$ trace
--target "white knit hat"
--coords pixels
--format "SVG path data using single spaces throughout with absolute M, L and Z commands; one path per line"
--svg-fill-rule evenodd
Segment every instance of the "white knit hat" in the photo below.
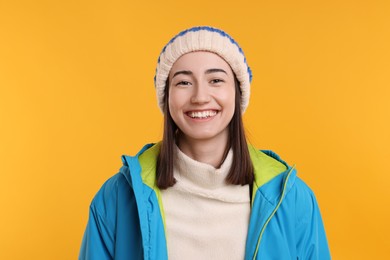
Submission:
M 164 109 L 164 92 L 168 76 L 171 69 L 176 60 L 186 53 L 197 51 L 209 51 L 217 54 L 225 60 L 231 67 L 240 84 L 241 94 L 241 111 L 243 114 L 249 104 L 250 88 L 250 83 L 252 79 L 252 73 L 246 62 L 246 59 L 242 50 L 236 42 L 226 33 L 222 30 L 206 26 L 199 27 L 194 27 L 183 31 L 173 37 L 163 49 L 159 57 L 154 80 L 159 106 L 162 112 Z

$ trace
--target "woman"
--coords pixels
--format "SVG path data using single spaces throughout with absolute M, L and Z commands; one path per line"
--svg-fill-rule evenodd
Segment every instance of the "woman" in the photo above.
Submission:
M 134 157 L 124 156 L 121 170 L 104 184 L 91 203 L 89 221 L 84 235 L 79 259 L 263 259 L 330 259 L 324 228 L 314 194 L 296 175 L 296 170 L 288 165 L 271 151 L 260 151 L 247 144 L 241 117 L 249 102 L 250 84 L 252 75 L 242 50 L 232 38 L 221 30 L 209 27 L 194 27 L 178 33 L 163 49 L 158 60 L 155 83 L 159 105 L 164 114 L 164 133 L 162 142 L 152 145 L 147 145 Z

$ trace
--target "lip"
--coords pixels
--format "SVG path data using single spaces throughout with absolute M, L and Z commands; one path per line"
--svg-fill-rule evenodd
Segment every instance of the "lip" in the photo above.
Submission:
M 209 109 L 189 109 L 184 111 L 185 114 L 186 112 L 186 114 L 190 112 L 199 112 L 210 111 L 214 111 L 219 112 L 219 109 L 211 108 L 207 108 Z

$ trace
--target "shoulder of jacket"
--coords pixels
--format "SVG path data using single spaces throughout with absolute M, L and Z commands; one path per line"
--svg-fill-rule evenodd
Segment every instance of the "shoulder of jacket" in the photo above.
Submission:
M 294 184 L 294 188 L 297 195 L 298 196 L 303 199 L 304 198 L 310 199 L 315 197 L 313 190 L 299 177 L 297 176 Z
M 107 180 L 105 182 L 98 191 L 94 197 L 92 201 L 90 206 L 91 210 L 97 212 L 101 217 L 108 218 L 110 213 L 115 212 L 115 208 L 117 204 L 118 196 L 118 190 L 127 182 L 123 174 L 119 172 L 111 177 Z
M 311 188 L 301 179 L 297 177 L 293 189 L 295 204 L 296 212 L 296 216 L 297 222 L 301 222 L 310 221 L 313 215 L 317 214 L 319 210 L 318 205 L 315 194 Z

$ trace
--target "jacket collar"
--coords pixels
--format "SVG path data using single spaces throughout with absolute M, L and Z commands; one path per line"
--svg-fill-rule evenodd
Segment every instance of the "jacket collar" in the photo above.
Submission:
M 253 145 L 248 145 L 250 155 L 254 168 L 254 181 L 252 191 L 252 201 L 260 187 L 267 183 L 279 175 L 284 183 L 286 181 L 287 175 L 291 167 L 275 153 L 269 150 L 257 150 Z M 122 156 L 122 159 L 124 166 L 128 166 L 130 160 L 140 169 L 138 173 L 141 177 L 142 183 L 154 190 L 158 199 L 160 205 L 162 205 L 160 191 L 156 184 L 156 164 L 159 151 L 161 146 L 161 142 L 145 145 L 134 157 L 126 156 Z M 280 189 L 270 189 L 262 189 L 263 194 L 270 202 L 277 201 L 281 193 Z M 288 192 L 294 184 L 296 176 L 296 172 L 295 170 L 289 175 L 289 180 L 286 186 L 286 192 Z M 136 178 L 131 178 L 135 173 L 133 168 L 131 175 L 125 174 L 127 181 L 133 186 Z M 164 214 L 162 210 L 162 215 L 164 219 Z
M 290 175 L 289 173 L 292 168 L 275 153 L 269 150 L 258 150 L 251 145 L 248 146 L 251 158 L 254 168 L 254 177 L 255 177 L 253 185 L 252 199 L 252 203 L 257 191 L 261 188 L 262 195 L 268 200 L 273 203 L 277 202 L 282 192 L 279 185 L 266 186 L 265 184 L 269 183 L 272 179 L 280 179 L 280 185 L 284 184 L 288 176 L 289 177 L 288 182 L 285 187 L 286 193 L 290 190 L 293 185 L 295 181 L 297 171 L 293 170 Z

